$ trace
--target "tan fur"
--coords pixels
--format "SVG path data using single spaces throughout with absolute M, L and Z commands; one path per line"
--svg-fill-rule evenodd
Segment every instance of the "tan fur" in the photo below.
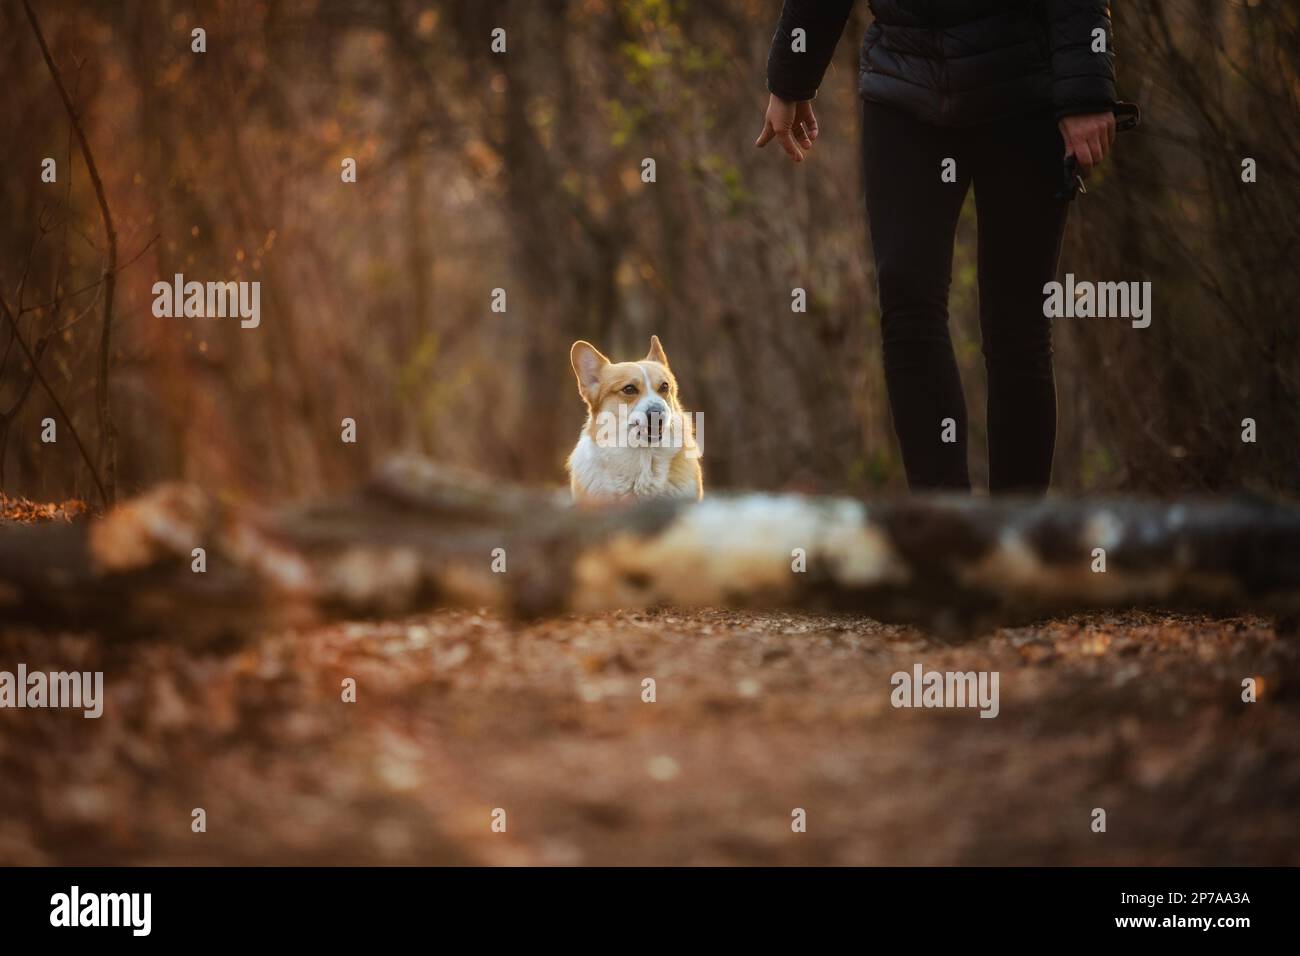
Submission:
M 588 418 L 568 463 L 572 495 L 578 502 L 611 501 L 648 497 L 701 498 L 702 476 L 692 419 L 679 402 L 677 384 L 658 336 L 652 336 L 649 351 L 642 361 L 613 363 L 587 341 L 574 342 L 570 356 L 580 393 L 588 409 Z M 613 424 L 636 420 L 637 414 L 660 408 L 661 404 L 674 424 L 656 443 L 652 437 L 647 448 L 620 441 L 626 434 Z

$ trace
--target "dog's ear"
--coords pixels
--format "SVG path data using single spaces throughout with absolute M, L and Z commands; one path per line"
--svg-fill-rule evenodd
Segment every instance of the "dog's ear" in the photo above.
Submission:
M 667 367 L 669 363 L 660 341 L 657 335 L 651 335 L 650 348 L 645 360 L 657 362 Z
M 571 346 L 571 364 L 577 378 L 580 393 L 589 406 L 595 402 L 599 391 L 601 371 L 609 364 L 609 359 L 591 344 L 580 339 Z

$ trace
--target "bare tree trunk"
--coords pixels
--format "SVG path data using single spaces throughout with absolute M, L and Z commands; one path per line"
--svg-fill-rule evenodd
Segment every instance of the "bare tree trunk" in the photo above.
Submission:
M 111 339 L 117 266 L 117 236 L 103 184 L 78 115 L 51 54 L 36 15 L 28 0 L 23 0 L 23 5 L 54 83 L 60 95 L 79 143 L 98 202 L 106 237 L 107 257 L 103 273 L 104 299 L 96 383 L 96 398 L 97 416 L 100 433 L 100 462 L 104 470 L 103 483 L 95 475 L 99 489 L 107 504 L 113 504 L 116 497 L 116 430 L 112 419 L 109 396 L 109 376 L 111 360 Z

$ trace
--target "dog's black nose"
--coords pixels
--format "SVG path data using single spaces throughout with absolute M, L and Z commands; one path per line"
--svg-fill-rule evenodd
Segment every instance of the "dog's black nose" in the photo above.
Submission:
M 666 428 L 668 421 L 668 408 L 663 405 L 652 405 L 646 411 L 648 431 L 652 440 L 657 440 Z

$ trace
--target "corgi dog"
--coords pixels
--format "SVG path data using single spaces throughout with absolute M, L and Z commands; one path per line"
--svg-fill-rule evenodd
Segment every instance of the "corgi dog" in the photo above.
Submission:
M 649 352 L 641 362 L 612 362 L 589 342 L 579 340 L 572 345 L 570 357 L 580 394 L 587 406 L 589 417 L 567 462 L 573 499 L 581 503 L 660 497 L 701 499 L 703 488 L 700 454 L 691 420 L 679 404 L 677 384 L 658 336 L 651 336 Z

